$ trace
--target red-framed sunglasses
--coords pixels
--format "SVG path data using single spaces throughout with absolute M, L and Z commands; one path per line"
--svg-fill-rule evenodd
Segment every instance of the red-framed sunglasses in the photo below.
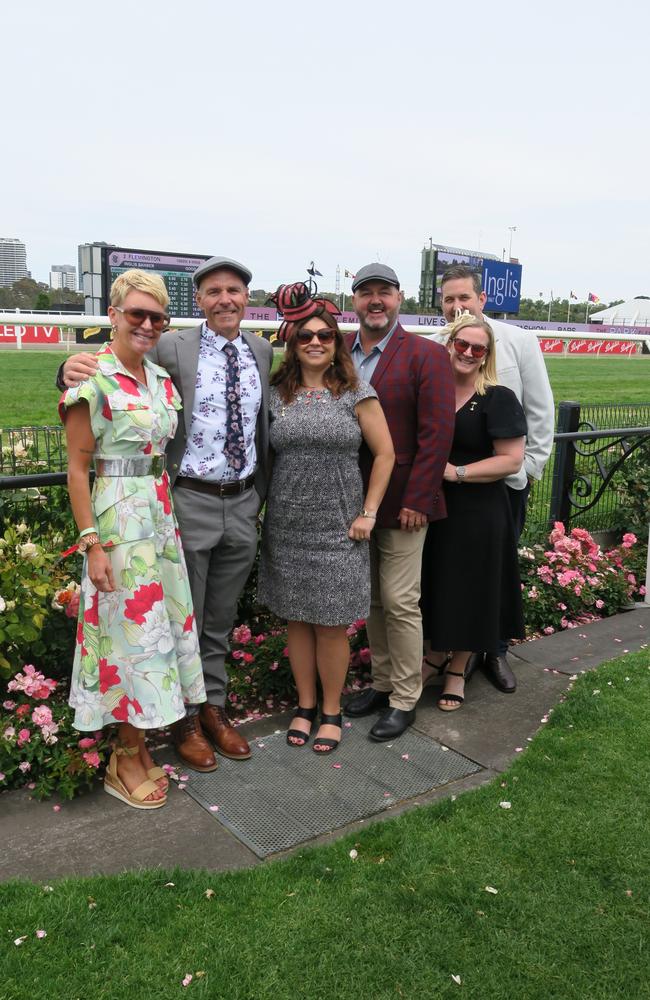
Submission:
M 469 347 L 472 357 L 476 359 L 483 358 L 489 351 L 489 347 L 484 345 L 476 344 L 471 344 L 465 340 L 460 338 L 455 338 L 452 342 L 454 350 L 460 355 L 465 354 Z

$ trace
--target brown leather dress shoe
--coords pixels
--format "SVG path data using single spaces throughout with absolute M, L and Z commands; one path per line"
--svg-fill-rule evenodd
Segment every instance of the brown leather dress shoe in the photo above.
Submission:
M 211 746 L 203 734 L 198 714 L 187 716 L 171 726 L 171 732 L 176 751 L 179 757 L 192 769 L 201 772 L 211 772 L 217 768 L 218 763 Z
M 230 722 L 223 707 L 203 702 L 199 714 L 202 729 L 210 739 L 218 753 L 228 758 L 237 760 L 250 758 L 251 754 L 249 744 L 237 731 Z

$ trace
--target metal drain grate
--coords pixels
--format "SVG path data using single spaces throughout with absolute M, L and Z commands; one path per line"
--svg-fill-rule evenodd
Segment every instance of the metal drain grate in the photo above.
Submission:
M 309 745 L 299 749 L 287 746 L 284 732 L 252 741 L 252 759 L 248 763 L 220 758 L 218 771 L 206 774 L 192 771 L 185 790 L 259 857 L 265 857 L 384 810 L 392 805 L 481 770 L 480 765 L 410 729 L 392 744 L 372 742 L 367 733 L 377 719 L 373 716 L 352 721 L 350 728 L 344 728 L 342 742 L 337 750 L 325 758 L 314 754 Z

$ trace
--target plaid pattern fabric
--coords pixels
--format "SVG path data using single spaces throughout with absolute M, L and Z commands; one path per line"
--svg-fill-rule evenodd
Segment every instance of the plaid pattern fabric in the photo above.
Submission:
M 442 346 L 407 332 L 398 325 L 377 366 L 370 383 L 376 390 L 392 436 L 396 460 L 387 491 L 378 513 L 377 528 L 397 528 L 400 508 L 405 507 L 426 514 L 430 522 L 447 516 L 442 486 L 444 470 L 452 444 L 455 419 L 455 393 L 452 373 L 447 353 Z M 363 445 L 360 460 L 365 488 L 368 484 L 373 456 Z M 356 334 L 348 334 L 346 340 L 350 348 Z

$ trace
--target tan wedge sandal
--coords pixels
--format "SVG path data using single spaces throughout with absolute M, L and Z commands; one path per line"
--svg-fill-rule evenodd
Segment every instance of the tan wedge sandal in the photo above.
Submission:
M 128 756 L 133 757 L 139 754 L 138 747 L 116 747 L 111 755 L 104 780 L 104 790 L 110 795 L 122 801 L 133 808 L 144 809 L 154 809 L 162 807 L 168 801 L 166 796 L 145 802 L 148 796 L 160 790 L 159 786 L 149 777 L 136 788 L 133 792 L 129 792 L 117 773 L 117 756 Z

